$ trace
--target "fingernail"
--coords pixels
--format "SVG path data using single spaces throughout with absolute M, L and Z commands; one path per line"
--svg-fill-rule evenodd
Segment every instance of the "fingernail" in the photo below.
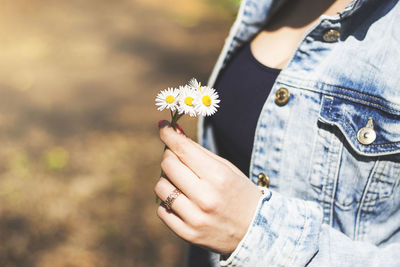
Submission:
M 165 120 L 161 120 L 158 122 L 158 126 L 160 129 L 170 124 L 169 123 L 169 122 Z

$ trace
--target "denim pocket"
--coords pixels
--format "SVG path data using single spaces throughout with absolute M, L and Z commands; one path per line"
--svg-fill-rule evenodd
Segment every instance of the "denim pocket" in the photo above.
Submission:
M 335 202 L 340 209 L 348 209 L 356 203 L 361 203 L 371 206 L 392 196 L 396 184 L 398 184 L 400 171 L 400 116 L 396 110 L 389 110 L 374 103 L 365 103 L 342 98 L 328 96 L 324 96 L 322 102 L 321 110 L 319 119 L 320 123 L 329 127 L 332 134 L 336 135 L 342 144 L 338 158 L 335 172 L 337 175 Z M 366 128 L 370 136 L 362 136 Z M 369 138 L 366 143 L 364 138 Z
M 400 153 L 400 117 L 395 110 L 391 113 L 378 108 L 334 97 L 324 96 L 320 117 L 321 121 L 338 127 L 348 143 L 357 154 L 368 156 L 385 156 Z M 368 126 L 369 120 L 372 124 L 371 126 L 376 137 L 372 144 L 363 144 L 358 136 L 359 131 Z

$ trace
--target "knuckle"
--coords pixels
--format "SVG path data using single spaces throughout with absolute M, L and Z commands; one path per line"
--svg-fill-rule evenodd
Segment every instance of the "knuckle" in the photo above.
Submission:
M 215 172 L 219 174 L 217 175 L 216 175 L 212 181 L 214 186 L 220 191 L 223 191 L 227 186 L 231 184 L 232 180 L 231 178 L 233 175 L 232 173 L 226 170 L 223 170 L 219 169 L 218 173 L 217 171 Z
M 175 147 L 175 151 L 174 151 L 177 156 L 181 158 L 186 156 L 184 155 L 187 155 L 188 151 L 188 145 L 186 141 L 180 141 L 182 142 L 178 142 Z
M 163 159 L 166 158 L 173 156 L 173 152 L 168 148 L 166 148 L 163 154 Z
M 221 188 L 225 188 L 228 183 L 228 182 L 224 175 L 223 177 L 219 175 L 214 177 L 213 181 L 212 181 L 214 186 L 219 189 Z
M 165 170 L 169 168 L 169 165 L 170 167 L 174 159 L 169 155 L 165 155 L 162 160 L 161 163 L 161 169 L 165 171 Z
M 201 238 L 200 234 L 197 230 L 193 229 L 188 230 L 185 234 L 184 239 L 194 244 L 198 244 L 198 243 Z
M 206 230 L 205 232 L 204 228 L 198 228 L 194 227 L 187 231 L 186 235 L 187 241 L 189 241 L 194 244 L 199 245 L 203 243 L 201 242 L 204 242 Z
M 218 208 L 218 202 L 216 198 L 214 197 L 208 197 L 203 199 L 202 198 L 199 202 L 199 205 L 202 210 L 207 213 L 214 213 Z
M 162 217 L 163 212 L 163 208 L 160 204 L 157 209 L 156 213 L 158 217 L 158 218 L 162 220 L 163 216 Z
M 184 146 L 180 143 L 178 143 L 175 147 L 175 151 L 173 152 L 175 152 L 177 156 L 181 158 L 185 156 L 186 152 L 185 146 Z
M 154 191 L 158 196 L 161 191 L 163 186 L 163 181 L 164 180 L 160 179 L 159 180 L 154 187 Z
M 200 215 L 199 216 L 195 216 L 197 217 L 191 222 L 192 227 L 197 230 L 204 228 L 204 226 L 205 226 L 207 222 L 204 217 L 205 216 Z

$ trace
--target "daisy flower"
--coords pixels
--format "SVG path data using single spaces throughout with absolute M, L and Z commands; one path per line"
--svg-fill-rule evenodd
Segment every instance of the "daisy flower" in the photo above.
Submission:
M 157 95 L 155 100 L 156 102 L 156 106 L 158 106 L 157 110 L 161 111 L 165 109 L 169 109 L 172 111 L 174 111 L 178 109 L 178 102 L 179 90 L 174 88 L 169 88 L 165 90 L 163 90 Z
M 202 87 L 200 82 L 199 82 L 194 78 L 192 78 L 189 82 L 189 84 L 187 84 L 195 90 L 200 91 L 201 91 Z
M 178 111 L 180 114 L 185 113 L 183 114 L 188 114 L 192 117 L 194 117 L 197 115 L 194 104 L 194 101 L 198 95 L 198 92 L 191 86 L 186 85 L 184 86 L 180 86 L 179 91 L 180 89 L 180 92 L 178 100 Z
M 203 86 L 200 88 L 200 92 L 198 92 L 198 94 L 194 103 L 195 105 L 195 109 L 198 114 L 202 116 L 209 116 L 214 114 L 219 106 L 218 103 L 220 102 L 219 97 L 215 89 L 211 88 L 207 86 Z

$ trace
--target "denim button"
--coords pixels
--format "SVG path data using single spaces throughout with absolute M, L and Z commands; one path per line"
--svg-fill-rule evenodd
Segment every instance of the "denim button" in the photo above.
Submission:
M 259 173 L 258 176 L 258 180 L 257 184 L 260 186 L 268 188 L 270 184 L 270 180 L 268 176 L 267 175 L 263 173 Z
M 369 118 L 367 125 L 359 130 L 357 134 L 357 138 L 358 142 L 364 145 L 369 145 L 373 143 L 375 141 L 376 137 L 376 133 L 373 128 L 373 119 L 371 118 Z
M 275 103 L 280 106 L 283 106 L 289 101 L 290 95 L 289 91 L 285 88 L 282 87 L 276 91 L 275 98 Z
M 374 130 L 370 128 L 364 127 L 359 130 L 357 135 L 357 139 L 360 143 L 364 145 L 368 145 L 372 144 L 375 140 L 376 138 L 376 134 Z
M 339 39 L 340 35 L 340 32 L 338 30 L 332 29 L 330 29 L 326 31 L 323 36 L 323 40 L 326 42 L 335 42 Z

